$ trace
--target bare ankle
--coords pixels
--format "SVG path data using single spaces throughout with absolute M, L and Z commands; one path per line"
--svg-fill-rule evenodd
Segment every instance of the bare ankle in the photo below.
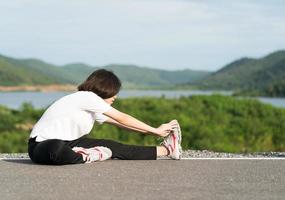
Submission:
M 166 147 L 162 145 L 163 146 L 157 146 L 157 156 L 165 156 L 169 155 L 169 151 Z

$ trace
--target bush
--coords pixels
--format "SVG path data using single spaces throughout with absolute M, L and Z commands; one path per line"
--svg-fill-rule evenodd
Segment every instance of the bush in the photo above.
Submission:
M 213 95 L 211 96 L 202 96 L 182 97 L 178 99 L 154 98 L 130 98 L 121 100 L 117 100 L 113 106 L 119 110 L 127 113 L 155 127 L 174 119 L 178 120 L 181 126 L 183 137 L 182 145 L 184 149 L 206 149 L 215 151 L 238 152 L 271 151 L 285 151 L 285 110 L 261 103 L 259 101 L 251 99 L 238 99 L 228 96 Z M 0 152 L 26 152 L 27 140 L 30 130 L 21 125 L 33 123 L 37 121 L 44 111 L 43 109 L 35 109 L 29 104 L 24 104 L 20 110 L 13 110 L 0 106 Z M 157 145 L 161 142 L 161 138 L 136 133 L 105 124 L 100 126 L 95 125 L 89 137 L 111 139 L 127 144 L 150 145 Z

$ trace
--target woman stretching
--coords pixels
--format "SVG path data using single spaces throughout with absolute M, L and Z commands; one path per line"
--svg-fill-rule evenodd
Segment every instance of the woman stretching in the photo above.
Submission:
M 121 82 L 116 75 L 109 71 L 101 69 L 94 72 L 78 87 L 78 91 L 69 95 L 62 97 L 50 106 L 35 125 L 32 130 L 28 144 L 28 152 L 30 157 L 33 162 L 43 164 L 58 165 L 82 163 L 88 163 L 96 161 L 101 161 L 113 158 L 129 160 L 154 160 L 161 156 L 168 156 L 173 159 L 181 159 L 181 132 L 177 121 L 173 120 L 156 128 L 150 126 L 125 113 L 119 111 L 111 106 L 115 100 L 121 86 Z M 160 137 L 165 137 L 161 146 L 139 146 L 122 144 L 111 140 L 99 139 L 94 139 L 85 137 L 91 130 L 95 121 L 101 123 L 105 122 L 123 128 L 139 132 L 145 134 L 150 133 Z

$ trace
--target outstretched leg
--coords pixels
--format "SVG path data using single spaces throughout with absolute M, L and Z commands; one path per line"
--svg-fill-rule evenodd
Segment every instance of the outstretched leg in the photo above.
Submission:
M 82 138 L 76 139 L 78 140 L 68 142 L 68 145 L 72 148 L 76 146 L 80 147 L 89 148 L 96 146 L 103 146 L 108 148 L 111 149 L 112 153 L 112 158 L 116 158 L 126 160 L 156 160 L 157 156 L 164 155 L 165 151 L 161 150 L 165 147 L 161 147 L 160 146 L 159 151 L 156 146 L 144 146 L 130 145 L 124 144 L 110 140 L 102 139 Z

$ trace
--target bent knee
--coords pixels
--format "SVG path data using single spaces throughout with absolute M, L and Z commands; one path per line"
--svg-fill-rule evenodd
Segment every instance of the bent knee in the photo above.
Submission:
M 44 164 L 55 164 L 62 153 L 62 150 L 65 144 L 64 141 L 54 139 L 52 140 L 48 140 L 41 143 L 35 148 L 34 153 L 34 158 L 35 162 L 41 163 Z
M 57 140 L 50 144 L 49 149 L 48 147 L 47 153 L 48 153 L 50 158 L 52 161 L 56 161 L 59 156 L 61 156 L 63 148 L 65 144 L 63 141 Z

